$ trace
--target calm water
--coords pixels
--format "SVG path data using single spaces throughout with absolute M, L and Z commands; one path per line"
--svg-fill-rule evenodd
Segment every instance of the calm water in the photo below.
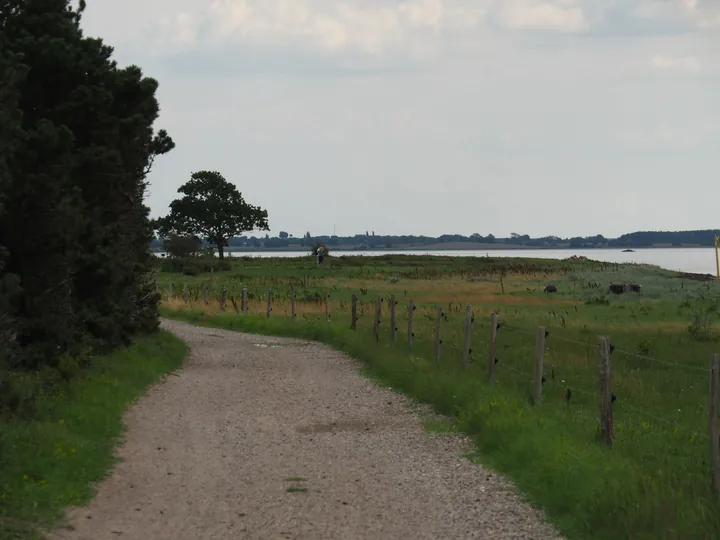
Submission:
M 695 273 L 716 274 L 715 248 L 658 248 L 656 249 L 639 249 L 635 252 L 625 253 L 618 249 L 604 249 L 574 250 L 570 249 L 558 250 L 507 250 L 475 251 L 471 250 L 451 251 L 398 250 L 370 251 L 332 251 L 332 256 L 374 256 L 392 254 L 447 256 L 508 257 L 518 257 L 564 259 L 574 255 L 583 256 L 595 260 L 608 262 L 649 264 L 672 270 Z M 308 252 L 295 252 L 281 251 L 279 252 L 242 252 L 228 253 L 227 256 L 242 257 L 298 257 Z

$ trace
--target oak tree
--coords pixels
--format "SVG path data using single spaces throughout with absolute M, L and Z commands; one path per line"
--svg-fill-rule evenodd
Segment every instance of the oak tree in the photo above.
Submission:
M 218 171 L 200 171 L 192 174 L 190 180 L 179 188 L 178 192 L 184 196 L 171 202 L 169 215 L 155 221 L 154 225 L 160 237 L 167 238 L 173 235 L 186 236 L 196 236 L 204 239 L 217 247 L 220 260 L 224 258 L 224 248 L 228 246 L 228 240 L 245 232 L 256 230 L 269 230 L 267 211 L 247 203 L 236 186 L 228 181 Z

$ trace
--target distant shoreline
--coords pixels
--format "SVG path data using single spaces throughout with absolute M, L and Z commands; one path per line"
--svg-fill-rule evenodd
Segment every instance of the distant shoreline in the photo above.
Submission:
M 363 248 L 356 246 L 328 246 L 330 253 L 337 252 L 368 252 L 431 251 L 524 251 L 532 250 L 537 251 L 616 251 L 623 252 L 629 248 L 635 251 L 661 249 L 713 249 L 713 246 L 706 246 L 694 244 L 676 246 L 660 245 L 642 247 L 636 246 L 594 247 L 585 247 L 575 248 L 567 246 L 531 246 L 461 242 L 454 243 L 453 242 L 435 244 L 419 245 L 405 245 L 389 247 L 369 247 Z M 290 246 L 286 247 L 268 248 L 236 247 L 226 248 L 224 253 L 277 253 L 284 252 L 309 253 L 310 248 L 303 246 Z M 150 248 L 154 252 L 165 252 L 163 248 Z

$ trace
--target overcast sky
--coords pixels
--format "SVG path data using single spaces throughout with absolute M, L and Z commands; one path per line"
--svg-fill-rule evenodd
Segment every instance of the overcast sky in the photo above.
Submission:
M 156 128 L 167 128 L 178 147 L 158 160 L 151 175 L 149 202 L 154 217 L 165 213 L 179 186 L 196 170 L 217 170 L 237 185 L 248 202 L 267 208 L 272 232 L 328 234 L 348 235 L 373 229 L 377 234 L 460 234 L 615 235 L 637 230 L 720 228 L 720 0 L 90 0 L 83 24 L 87 34 L 102 37 L 114 47 L 119 64 L 137 64 L 161 83 L 158 95 L 162 111 Z

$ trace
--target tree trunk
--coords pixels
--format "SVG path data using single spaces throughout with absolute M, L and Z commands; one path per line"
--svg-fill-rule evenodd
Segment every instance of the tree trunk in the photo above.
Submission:
M 224 259 L 224 242 L 222 239 L 218 239 L 217 243 L 216 243 L 218 250 L 219 259 L 222 260 Z

